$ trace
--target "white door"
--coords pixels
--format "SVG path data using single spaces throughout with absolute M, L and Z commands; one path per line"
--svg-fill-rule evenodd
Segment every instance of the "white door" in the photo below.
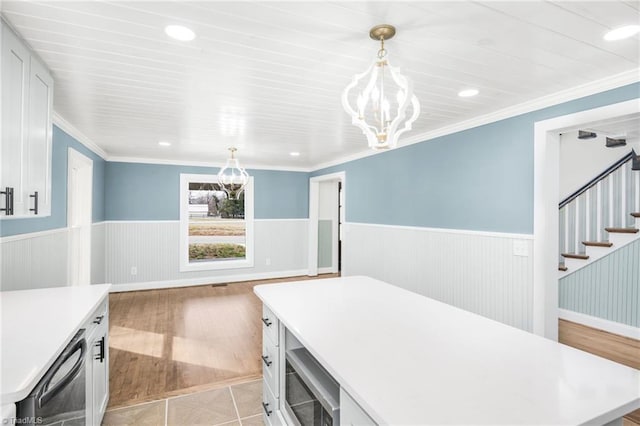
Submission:
M 320 202 L 327 203 L 329 212 L 326 217 L 331 223 L 330 231 L 331 235 L 329 238 L 331 246 L 329 250 L 330 256 L 330 267 L 321 269 L 320 273 L 337 272 L 339 263 L 338 256 L 339 228 L 339 222 L 344 222 L 344 216 L 345 208 L 344 201 L 338 209 L 339 202 L 338 197 L 338 186 L 340 181 L 343 197 L 346 183 L 346 175 L 344 171 L 310 178 L 309 197 L 309 217 L 308 260 L 308 276 L 314 276 L 318 275 L 319 269 L 319 234 L 321 231 L 320 221 L 323 217 L 323 209 Z M 323 202 L 321 194 L 321 185 L 328 184 L 327 189 L 327 200 Z M 340 218 L 337 216 L 340 212 Z
M 69 239 L 69 261 L 68 266 L 69 286 L 89 285 L 91 277 L 91 234 L 92 212 L 92 186 L 93 164 L 92 160 L 69 147 L 68 154 L 68 217 Z

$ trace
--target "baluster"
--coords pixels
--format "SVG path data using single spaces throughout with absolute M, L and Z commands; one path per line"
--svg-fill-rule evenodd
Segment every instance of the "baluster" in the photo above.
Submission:
M 591 189 L 590 189 L 586 191 L 585 196 L 585 241 L 590 241 L 590 215 L 591 199 L 590 195 L 591 191 Z
M 580 197 L 575 198 L 575 227 L 574 244 L 575 242 L 573 253 L 579 253 L 579 243 L 580 215 Z
M 596 185 L 596 237 L 595 241 L 602 241 L 602 181 L 598 181 Z
M 565 233 L 564 238 L 564 248 L 565 252 L 569 252 L 569 204 L 564 207 L 565 222 L 564 220 L 565 225 L 564 229 Z
M 621 166 L 619 170 L 620 178 L 620 183 L 619 187 L 621 192 L 620 197 L 621 202 L 620 203 L 621 209 L 620 213 L 621 217 L 621 227 L 626 227 L 627 220 L 626 213 L 626 172 L 626 168 L 628 163 L 626 163 Z
M 608 187 L 609 191 L 608 198 L 609 223 L 609 227 L 614 227 L 614 191 L 613 178 L 613 174 L 612 174 L 607 177 L 608 181 Z
M 636 207 L 634 211 L 639 212 L 640 212 L 640 171 L 634 173 L 635 176 L 636 174 Z

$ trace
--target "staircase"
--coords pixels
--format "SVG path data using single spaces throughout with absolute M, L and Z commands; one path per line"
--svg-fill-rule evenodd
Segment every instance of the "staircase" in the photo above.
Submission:
M 558 269 L 560 278 L 570 274 L 640 237 L 640 157 L 632 151 L 559 204 L 560 254 Z

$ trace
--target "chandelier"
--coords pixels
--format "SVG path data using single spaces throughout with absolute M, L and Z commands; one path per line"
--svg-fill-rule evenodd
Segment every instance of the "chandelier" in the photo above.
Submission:
M 230 158 L 228 158 L 225 165 L 219 172 L 217 176 L 219 185 L 227 194 L 230 199 L 238 200 L 245 187 L 249 180 L 249 176 L 245 169 L 240 167 L 238 161 L 235 157 L 235 153 L 238 149 L 231 147 L 233 148 L 229 148 L 230 154 Z
M 375 149 L 385 149 L 395 147 L 401 134 L 412 129 L 413 122 L 419 117 L 420 107 L 417 97 L 413 93 L 413 87 L 409 79 L 401 74 L 399 68 L 390 65 L 384 43 L 395 35 L 396 31 L 392 25 L 383 24 L 375 26 L 371 29 L 369 34 L 372 39 L 380 42 L 380 47 L 372 64 L 365 72 L 355 75 L 342 94 L 342 103 L 345 110 L 352 118 L 352 123 L 361 129 L 367 138 L 369 147 Z

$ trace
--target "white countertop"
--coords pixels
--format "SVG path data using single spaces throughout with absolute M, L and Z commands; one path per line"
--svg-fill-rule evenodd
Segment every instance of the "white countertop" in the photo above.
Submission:
M 640 407 L 640 371 L 630 368 L 367 277 L 349 277 L 256 286 L 254 290 L 259 297 L 377 423 L 400 425 L 450 424 L 465 425 L 560 425 L 601 424 L 620 417 Z
M 42 377 L 74 335 L 78 328 L 87 321 L 89 317 L 107 295 L 110 288 L 109 284 L 78 287 L 66 287 L 30 290 L 0 292 L 0 346 L 0 402 L 4 404 L 23 400 Z

